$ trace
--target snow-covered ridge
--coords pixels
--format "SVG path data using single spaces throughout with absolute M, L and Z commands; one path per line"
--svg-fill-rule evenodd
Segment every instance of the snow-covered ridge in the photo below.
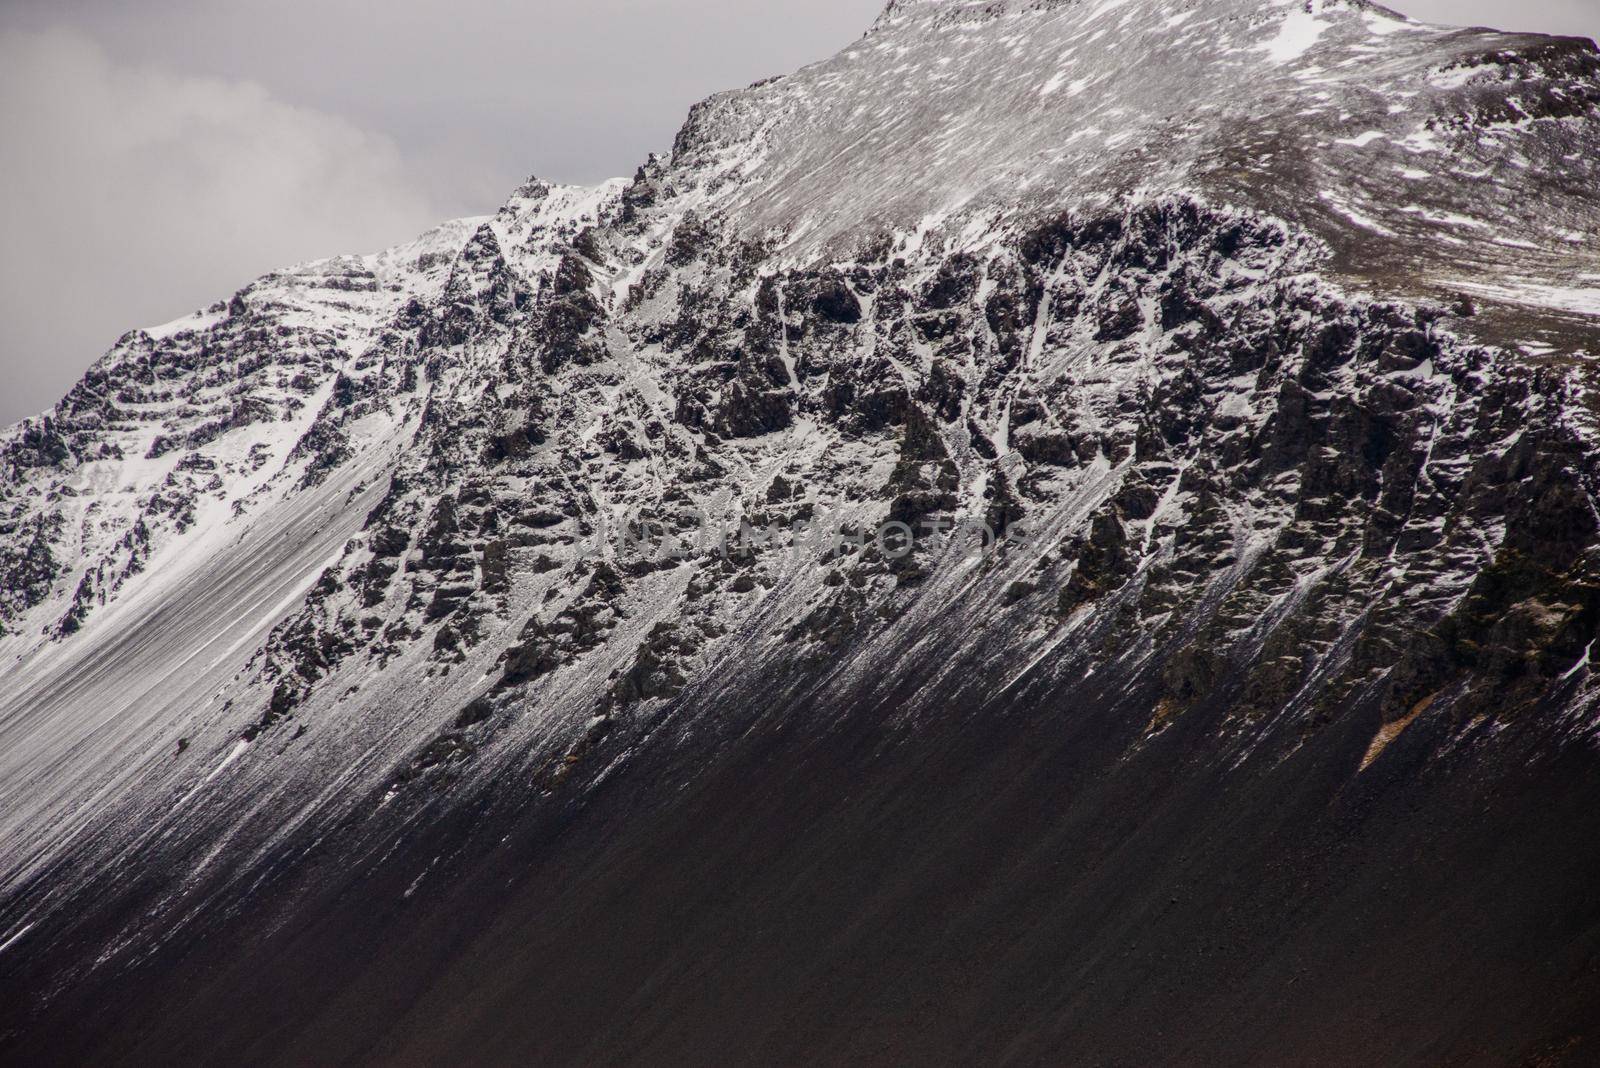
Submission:
M 1157 697 L 1127 710 L 1132 751 L 1191 715 L 1205 715 L 1231 762 L 1290 752 L 1345 715 L 1434 728 L 1453 744 L 1510 708 L 1575 740 L 1593 737 L 1595 695 L 1581 666 L 1596 529 L 1591 323 L 1529 298 L 1584 293 L 1581 236 L 1597 232 L 1596 53 L 1552 39 L 1428 28 L 1352 0 L 1018 0 L 892 4 L 873 31 L 834 58 L 696 107 L 669 156 L 594 190 L 526 183 L 495 216 L 451 222 L 405 247 L 280 271 L 189 319 L 128 335 L 48 417 L 11 430 L 0 447 L 0 842 L 0 930 L 23 929 L 103 881 L 137 880 L 152 857 L 175 857 L 150 929 L 200 922 L 207 895 L 247 892 L 260 861 L 339 826 L 385 848 L 406 821 L 493 787 L 503 805 L 560 803 L 628 770 L 641 752 L 694 751 L 698 715 L 742 716 L 774 694 L 896 693 L 907 728 L 943 710 L 929 693 L 971 698 L 1073 680 Z M 597 531 L 635 521 L 682 532 L 704 515 L 729 527 L 794 525 L 823 514 L 859 531 L 885 522 L 1031 524 L 1036 548 L 971 563 L 924 550 L 895 560 L 869 547 L 664 561 L 635 546 L 594 561 L 582 548 Z
M 452 301 L 482 298 L 466 250 L 486 233 L 534 286 L 553 272 L 558 253 L 618 190 L 616 184 L 587 190 L 530 183 L 496 216 L 453 221 L 386 252 L 311 262 L 264 277 L 227 301 L 163 327 L 126 334 L 51 414 L 13 427 L 0 447 L 0 536 L 8 581 L 0 612 L 0 780 L 6 814 L 0 834 L 15 855 L 27 856 L 48 806 L 85 789 L 84 779 L 55 777 L 38 742 L 101 753 L 114 783 L 128 783 L 197 730 L 193 718 L 219 705 L 210 695 L 238 669 L 277 619 L 294 608 L 370 508 L 433 398 L 430 390 L 402 384 L 419 378 L 414 345 L 400 340 Z M 53 835 L 68 835 L 96 813 L 91 806 L 54 826 Z M 443 394 L 469 367 L 436 376 Z M 394 395 L 372 402 L 379 380 Z
M 780 230 L 802 256 L 822 247 L 844 252 L 866 232 L 915 229 L 924 218 L 990 230 L 1020 216 L 1151 191 L 1184 189 L 1224 204 L 1247 203 L 1310 227 L 1338 244 L 1360 243 L 1364 252 L 1341 267 L 1392 288 L 1400 275 L 1421 290 L 1448 274 L 1482 270 L 1486 257 L 1450 229 L 1401 212 L 1395 185 L 1403 176 L 1412 202 L 1439 215 L 1479 213 L 1503 240 L 1490 260 L 1523 262 L 1536 252 L 1572 261 L 1571 231 L 1593 232 L 1600 221 L 1593 124 L 1578 120 L 1600 97 L 1600 57 L 1589 42 L 1428 26 L 1362 0 L 1188 0 L 1177 5 L 1144 0 L 971 3 L 934 0 L 891 5 L 873 32 L 829 60 L 770 83 L 714 98 L 693 114 L 675 156 L 695 174 L 701 196 L 751 231 Z M 1572 179 L 1558 209 L 1534 187 L 1558 171 Z M 883 191 L 870 199 L 852 195 L 867 185 Z

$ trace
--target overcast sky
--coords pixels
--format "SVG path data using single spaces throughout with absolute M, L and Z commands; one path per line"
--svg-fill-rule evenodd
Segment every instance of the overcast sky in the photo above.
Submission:
M 489 212 L 528 174 L 583 184 L 630 173 L 649 151 L 666 151 L 690 104 L 717 90 L 737 87 L 829 55 L 866 30 L 885 0 L 287 0 L 0 0 L 0 426 L 45 409 L 126 329 L 162 323 L 223 297 L 269 269 L 335 253 L 372 251 L 399 242 L 448 217 Z M 1406 13 L 1431 20 L 1600 36 L 1600 0 L 1399 0 Z

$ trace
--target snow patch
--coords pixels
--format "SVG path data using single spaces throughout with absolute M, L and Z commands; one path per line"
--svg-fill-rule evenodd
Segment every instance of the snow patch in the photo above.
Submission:
M 224 320 L 228 316 L 225 308 L 214 311 L 199 311 L 164 324 L 144 329 L 144 333 L 156 341 L 165 340 L 183 333 L 200 331 L 211 328 Z
M 1332 24 L 1317 17 L 1323 6 L 1320 0 L 1314 0 L 1309 9 L 1298 7 L 1289 13 L 1280 26 L 1278 33 L 1273 39 L 1258 46 L 1257 50 L 1266 52 L 1270 61 L 1277 65 L 1285 65 L 1301 58 L 1314 46 Z
M 1442 150 L 1443 146 L 1435 132 L 1427 128 L 1423 128 L 1401 140 L 1400 145 L 1415 153 L 1438 152 Z
M 240 759 L 250 747 L 250 743 L 242 740 L 237 742 L 229 753 L 222 761 L 207 777 L 205 781 L 209 782 L 215 779 L 220 775 L 230 766 Z
M 1325 192 L 1320 194 L 1320 198 L 1336 211 L 1352 222 L 1361 227 L 1386 236 L 1396 236 L 1393 231 L 1384 226 L 1376 220 L 1360 212 L 1339 198 L 1329 193 Z
M 1427 32 L 1428 27 L 1413 21 L 1402 15 L 1373 11 L 1368 13 L 1365 20 L 1370 33 L 1382 37 L 1404 32 Z
M 1449 70 L 1433 72 L 1429 79 L 1430 83 L 1436 87 L 1443 89 L 1458 89 L 1463 87 L 1476 76 L 1482 73 L 1481 69 L 1470 67 L 1460 67 Z
M 1489 229 L 1488 224 L 1476 219 L 1456 213 L 1448 212 L 1435 212 L 1416 205 L 1410 205 L 1400 210 L 1405 213 L 1419 216 L 1428 222 L 1443 225 L 1481 229 Z
M 23 927 L 7 939 L 4 943 L 0 943 L 0 953 L 3 953 L 27 934 L 33 928 L 34 924 L 30 923 Z
M 1338 139 L 1336 143 L 1358 147 L 1365 147 L 1378 139 L 1386 139 L 1387 135 L 1383 132 L 1374 130 L 1365 132 L 1353 138 L 1343 139 Z
M 1464 281 L 1452 283 L 1464 290 L 1492 298 L 1526 306 L 1547 308 L 1587 316 L 1600 317 L 1600 288 L 1577 288 L 1528 283 L 1501 285 Z

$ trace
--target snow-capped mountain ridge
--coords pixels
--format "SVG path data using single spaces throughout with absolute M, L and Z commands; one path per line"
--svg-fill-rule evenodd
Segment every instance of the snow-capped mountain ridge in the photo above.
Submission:
M 843 786 L 825 803 L 793 783 L 822 767 L 903 758 L 951 775 L 897 780 L 939 810 L 926 784 L 983 780 L 953 770 L 1016 732 L 1050 749 L 1064 736 L 1090 756 L 1025 757 L 999 771 L 1043 794 L 1076 783 L 1060 800 L 1072 821 L 1108 781 L 1143 795 L 1182 770 L 1245 798 L 1280 767 L 1327 791 L 1293 812 L 1325 812 L 1384 783 L 1580 758 L 1600 725 L 1589 651 L 1600 626 L 1599 443 L 1591 358 L 1600 330 L 1580 301 L 1599 208 L 1585 169 L 1600 159 L 1600 60 L 1591 46 L 1487 31 L 1448 31 L 1345 1 L 892 3 L 870 34 L 796 75 L 721 95 L 694 108 L 670 156 L 589 191 L 531 180 L 493 217 L 461 220 L 378 256 L 342 257 L 279 272 L 230 301 L 122 340 L 48 418 L 14 428 L 0 446 L 0 970 L 45 1014 L 69 1012 L 78 991 L 203 950 L 220 930 L 298 959 L 291 940 L 333 900 L 378 901 L 374 941 L 409 938 L 407 910 L 495 871 L 496 844 L 551 825 L 551 841 L 618 844 L 611 868 L 572 861 L 573 880 L 598 879 L 654 848 L 654 813 L 692 809 L 748 753 L 767 796 L 818 807 L 813 828 L 877 781 Z M 685 534 L 838 518 L 848 533 L 979 520 L 1000 532 L 1026 526 L 1031 537 L 975 559 L 930 540 L 903 558 L 856 536 L 796 554 L 758 547 L 664 560 L 622 538 L 589 548 L 628 521 Z M 339 960 L 289 974 L 294 1009 L 350 967 Z M 573 977 L 633 993 L 627 968 Z M 17 946 L 51 964 L 4 973 Z M 1140 803 L 1082 817 L 1109 827 Z
M 963 213 L 980 226 L 1092 196 L 1104 202 L 1141 188 L 1161 193 L 1181 188 L 1228 203 L 1246 201 L 1345 241 L 1402 236 L 1409 246 L 1455 259 L 1454 234 L 1397 203 L 1396 182 L 1436 217 L 1463 203 L 1494 208 L 1485 224 L 1560 254 L 1574 251 L 1561 239 L 1593 228 L 1593 198 L 1571 200 L 1587 217 L 1541 223 L 1530 220 L 1515 158 L 1581 168 L 1589 164 L 1572 140 L 1518 137 L 1518 144 L 1476 145 L 1476 126 L 1520 118 L 1587 107 L 1597 91 L 1595 52 L 1588 42 L 1448 29 L 1414 23 L 1373 4 L 1210 0 L 1182 5 L 1078 2 L 1060 4 L 921 4 L 891 7 L 876 30 L 832 59 L 757 88 L 714 98 L 692 116 L 674 157 L 736 170 L 762 158 L 766 181 L 734 184 L 747 227 L 778 226 L 809 247 L 867 227 L 914 229 L 923 217 Z M 866 179 L 882 182 L 886 191 L 864 211 L 843 193 Z M 1316 189 L 1312 198 L 1278 197 L 1274 185 Z M 1519 94 L 1501 119 L 1490 119 L 1509 89 Z M 851 131 L 836 142 L 817 130 Z M 1575 192 L 1587 179 L 1569 170 Z

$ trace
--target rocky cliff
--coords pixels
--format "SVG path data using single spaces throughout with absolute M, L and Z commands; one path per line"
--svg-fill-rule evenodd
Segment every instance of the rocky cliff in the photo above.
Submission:
M 829 61 L 697 105 L 668 155 L 596 190 L 526 183 L 495 216 L 449 223 L 406 247 L 283 271 L 188 319 L 127 335 L 50 414 L 7 431 L 0 452 L 0 1054 L 20 1063 L 592 1062 L 1581 1063 L 1600 1049 L 1595 640 L 1600 634 L 1600 487 L 1593 362 L 1600 345 L 1600 53 L 1582 41 L 1424 26 L 1362 0 L 895 0 L 867 35 Z

